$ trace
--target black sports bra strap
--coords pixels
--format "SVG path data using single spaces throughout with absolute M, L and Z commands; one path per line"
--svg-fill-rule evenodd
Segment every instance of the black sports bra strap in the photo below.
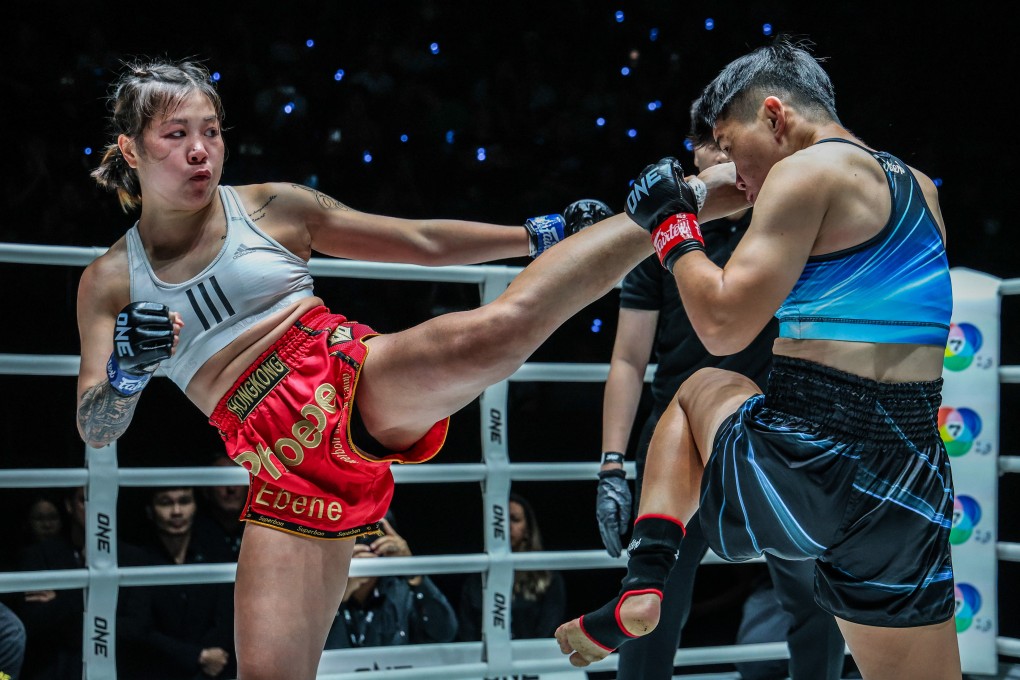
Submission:
M 850 140 L 842 138 L 825 138 L 817 141 L 815 144 L 819 144 L 827 142 L 839 142 L 849 144 L 858 148 L 877 158 L 882 154 L 882 152 L 876 151 Z

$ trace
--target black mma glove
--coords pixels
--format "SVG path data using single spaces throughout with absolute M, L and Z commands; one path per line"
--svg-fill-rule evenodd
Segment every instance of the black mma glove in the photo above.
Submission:
M 570 204 L 562 214 L 547 215 L 530 218 L 524 223 L 530 238 L 530 256 L 534 258 L 563 239 L 585 228 L 614 214 L 606 203 L 593 199 L 581 199 Z
M 596 516 L 602 541 L 609 555 L 613 557 L 620 557 L 623 548 L 621 538 L 629 529 L 633 499 L 623 468 L 599 471 L 596 504 Z
M 145 387 L 161 360 L 171 357 L 174 337 L 173 325 L 168 307 L 159 303 L 147 302 L 133 302 L 123 308 L 117 317 L 114 335 L 114 350 L 107 363 L 107 375 L 113 389 L 124 397 L 138 393 Z
M 571 235 L 591 225 L 613 216 L 615 212 L 605 203 L 596 199 L 580 199 L 570 204 L 564 211 L 563 215 L 567 225 L 566 234 Z
M 638 224 L 650 232 L 655 250 L 663 266 L 670 271 L 679 257 L 693 250 L 705 250 L 704 243 L 697 220 L 697 214 L 699 202 L 695 190 L 685 181 L 681 165 L 675 158 L 665 157 L 657 163 L 646 166 L 633 184 L 626 201 L 626 213 Z

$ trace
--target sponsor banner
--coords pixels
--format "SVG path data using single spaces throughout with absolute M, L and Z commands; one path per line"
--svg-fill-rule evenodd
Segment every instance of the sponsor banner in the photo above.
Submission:
M 943 364 L 943 401 L 938 416 L 939 431 L 951 458 L 955 495 L 950 541 L 953 553 L 956 606 L 956 624 L 964 673 L 993 674 L 997 672 L 996 636 L 997 632 L 997 515 L 999 433 L 1000 279 L 968 269 L 955 268 L 951 271 L 954 297 L 954 311 Z

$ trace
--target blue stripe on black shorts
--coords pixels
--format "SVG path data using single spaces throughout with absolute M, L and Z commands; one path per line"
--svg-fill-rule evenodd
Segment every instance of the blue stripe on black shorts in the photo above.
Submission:
M 921 626 L 949 620 L 955 609 L 953 576 L 949 542 L 953 505 L 953 488 L 949 459 L 936 427 L 942 382 L 879 383 L 806 361 L 776 356 L 766 393 L 751 398 L 721 425 L 702 482 L 700 520 L 712 549 L 726 560 L 741 561 L 769 552 L 785 559 L 815 559 L 815 597 L 820 606 L 840 618 L 861 624 L 891 627 Z

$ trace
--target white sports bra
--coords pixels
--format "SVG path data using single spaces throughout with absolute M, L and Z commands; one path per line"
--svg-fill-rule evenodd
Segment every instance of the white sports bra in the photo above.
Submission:
M 169 376 L 183 391 L 203 364 L 255 323 L 313 293 L 313 283 L 306 261 L 288 250 L 261 230 L 249 219 L 235 190 L 228 186 L 219 186 L 219 192 L 227 221 L 226 238 L 220 252 L 204 270 L 190 280 L 176 284 L 165 283 L 155 276 L 138 233 L 137 223 L 126 233 L 131 301 L 161 302 L 183 317 L 184 324 L 174 356 L 160 364 Z

